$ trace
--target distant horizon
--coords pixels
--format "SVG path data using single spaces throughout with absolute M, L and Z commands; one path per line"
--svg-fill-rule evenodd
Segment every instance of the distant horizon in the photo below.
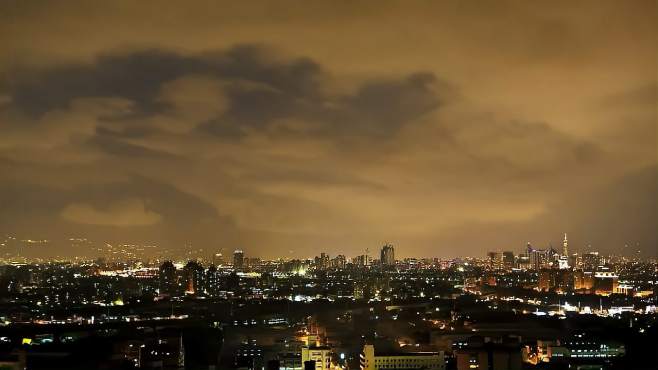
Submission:
M 246 246 L 209 248 L 186 245 L 184 250 L 162 246 L 155 243 L 126 241 L 120 242 L 110 242 L 103 240 L 94 240 L 82 237 L 72 237 L 58 242 L 73 241 L 86 241 L 97 247 L 109 244 L 115 247 L 124 246 L 154 247 L 173 256 L 173 258 L 185 258 L 185 254 L 192 252 L 196 257 L 209 258 L 216 254 L 221 253 L 223 257 L 232 256 L 235 251 L 240 250 L 244 252 L 246 258 L 257 258 L 272 260 L 280 258 L 285 259 L 311 259 L 324 253 L 332 257 L 343 255 L 349 258 L 365 255 L 366 249 L 370 249 L 368 255 L 376 259 L 384 245 L 391 244 L 395 249 L 395 259 L 414 258 L 422 259 L 427 258 L 451 259 L 466 258 L 486 258 L 488 252 L 506 252 L 510 251 L 517 255 L 523 254 L 528 243 L 536 249 L 545 250 L 552 248 L 559 253 L 562 245 L 556 247 L 554 244 L 549 243 L 542 245 L 531 242 L 525 242 L 522 246 L 505 248 L 491 248 L 478 255 L 469 254 L 455 255 L 412 255 L 404 254 L 404 246 L 388 242 L 383 242 L 377 245 L 367 246 L 360 250 L 351 248 L 349 253 L 339 249 L 325 250 L 318 249 L 315 254 L 305 256 L 298 254 L 294 254 L 294 250 L 290 250 L 284 255 L 250 254 L 250 248 Z M 578 254 L 582 255 L 591 252 L 596 252 L 600 254 L 610 256 L 631 257 L 658 258 L 658 253 L 654 255 L 643 253 L 639 250 L 631 251 L 631 247 L 622 247 L 622 251 L 611 251 L 604 249 L 599 249 L 594 246 L 575 246 L 569 244 L 569 255 Z M 57 243 L 57 241 L 49 239 L 25 239 L 15 237 L 18 242 L 31 242 L 35 245 Z M 72 258 L 78 256 L 61 254 L 59 255 L 40 255 L 34 258 L 48 259 L 57 257 Z M 99 252 L 97 256 L 91 254 L 85 257 L 91 258 L 102 257 Z M 162 257 L 156 254 L 147 256 L 146 258 Z M 2 253 L 4 246 L 0 244 L 0 253 Z M 198 252 L 203 249 L 203 253 Z M 4 258 L 0 254 L 0 259 Z M 98 245 L 92 243 L 99 243 Z

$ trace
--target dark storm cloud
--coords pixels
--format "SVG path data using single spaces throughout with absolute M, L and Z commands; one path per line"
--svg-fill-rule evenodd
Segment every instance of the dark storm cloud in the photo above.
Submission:
M 334 124 L 347 133 L 353 130 L 357 133 L 376 137 L 397 132 L 404 124 L 415 120 L 439 107 L 440 101 L 437 90 L 433 89 L 437 84 L 437 80 L 434 75 L 427 73 L 418 73 L 400 80 L 378 81 L 368 83 L 358 89 L 354 95 L 343 98 L 337 110 Z
M 136 103 L 138 110 L 145 111 L 165 109 L 155 100 L 164 83 L 186 75 L 198 74 L 218 77 L 229 81 L 251 83 L 252 90 L 270 90 L 287 96 L 290 101 L 296 98 L 312 99 L 319 94 L 317 81 L 322 73 L 319 66 L 309 59 L 303 58 L 278 63 L 266 48 L 252 45 L 241 45 L 223 52 L 206 53 L 198 55 L 182 55 L 178 53 L 156 49 L 119 52 L 101 55 L 93 63 L 57 67 L 43 70 L 15 70 L 0 86 L 12 97 L 12 104 L 22 111 L 35 115 L 39 115 L 54 109 L 67 107 L 73 99 L 85 97 L 121 97 Z M 246 99 L 252 103 L 267 103 L 267 101 L 257 101 L 259 95 L 248 95 L 249 85 L 243 88 L 233 87 L 230 92 L 237 104 L 232 114 L 248 120 L 252 110 L 258 110 L 260 105 L 240 106 L 240 100 Z M 274 103 L 263 108 L 267 110 L 280 109 Z
M 143 137 L 144 131 L 139 131 L 135 132 L 130 130 L 124 130 L 120 134 L 101 127 L 96 130 L 96 134 L 84 143 L 93 148 L 97 148 L 109 154 L 131 158 L 150 159 L 168 161 L 185 160 L 179 156 L 162 151 L 154 150 L 143 146 L 132 144 L 122 140 L 127 137 L 130 138 L 130 135 L 141 135 L 138 137 Z
M 163 82 L 173 79 L 185 73 L 191 73 L 205 68 L 196 60 L 157 50 L 148 50 L 134 53 L 101 56 L 91 65 L 83 64 L 58 67 L 41 71 L 30 70 L 16 71 L 9 74 L 7 81 L 3 81 L 2 85 L 12 98 L 12 104 L 22 111 L 37 116 L 54 109 L 67 107 L 72 100 L 81 97 L 122 97 L 137 103 L 140 109 L 144 110 L 158 108 L 154 103 L 153 98 Z
M 322 124 L 320 131 L 328 133 L 371 135 L 388 135 L 397 131 L 403 125 L 439 107 L 439 97 L 434 89 L 436 78 L 430 73 L 419 73 L 403 78 L 366 82 L 353 94 L 328 94 L 323 84 L 328 78 L 318 63 L 306 58 L 283 60 L 275 56 L 268 48 L 252 45 L 240 45 L 225 51 L 217 51 L 194 55 L 186 55 L 160 50 L 135 51 L 101 56 L 91 64 L 72 65 L 43 70 L 23 70 L 10 74 L 12 77 L 1 83 L 11 100 L 10 106 L 31 116 L 40 116 L 51 110 L 68 108 L 73 100 L 84 98 L 121 98 L 131 103 L 129 111 L 101 117 L 102 121 L 110 123 L 128 119 L 139 121 L 153 114 L 166 113 L 174 108 L 159 97 L 163 87 L 169 82 L 188 76 L 215 78 L 224 83 L 224 91 L 229 101 L 228 109 L 220 115 L 198 123 L 207 132 L 231 136 L 242 135 L 245 127 L 262 128 L 279 119 L 298 119 Z M 149 127 L 137 126 L 111 129 L 114 133 L 136 134 L 148 132 Z M 107 142 L 99 139 L 100 145 Z M 137 148 L 125 147 L 130 151 Z

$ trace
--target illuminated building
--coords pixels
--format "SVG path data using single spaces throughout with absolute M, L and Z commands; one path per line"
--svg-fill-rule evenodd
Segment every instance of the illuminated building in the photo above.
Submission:
M 499 252 L 488 252 L 487 254 L 489 266 L 492 269 L 501 269 L 503 265 L 503 257 L 501 253 Z
M 176 269 L 171 261 L 166 261 L 160 266 L 158 275 L 159 279 L 159 290 L 160 294 L 166 294 L 171 295 L 175 294 L 177 286 L 176 275 Z
M 574 272 L 574 290 L 591 290 L 594 286 L 594 273 L 589 271 L 584 271 L 580 270 Z
M 332 268 L 339 269 L 344 269 L 347 263 L 347 260 L 345 255 L 339 255 L 337 256 L 331 260 L 330 265 Z
M 538 289 L 541 291 L 549 291 L 554 285 L 552 270 L 541 270 L 538 275 Z
M 553 259 L 552 257 L 554 253 L 552 249 L 545 250 L 543 249 L 535 249 L 528 242 L 526 250 L 526 254 L 529 260 L 530 268 L 537 270 L 548 268 L 552 266 Z
M 353 299 L 357 300 L 362 299 L 368 298 L 369 296 L 369 290 L 366 283 L 360 282 L 355 282 L 353 290 Z
M 567 256 L 566 256 L 563 255 L 559 256 L 557 260 L 558 268 L 560 269 L 565 270 L 570 268 L 569 264 L 569 260 Z
M 222 253 L 217 253 L 213 255 L 212 264 L 216 266 L 223 266 L 225 262 Z
M 515 257 L 514 252 L 510 251 L 505 251 L 504 250 L 502 260 L 503 258 L 503 265 L 505 269 L 511 269 L 515 267 Z
M 520 345 L 517 341 L 506 340 L 499 342 L 493 342 L 481 337 L 474 337 L 469 339 L 467 345 L 455 351 L 457 370 L 471 370 L 475 369 L 488 370 L 522 370 L 522 353 Z
M 590 360 L 611 358 L 623 356 L 626 353 L 624 345 L 615 341 L 602 341 L 582 334 L 578 334 L 560 344 L 554 345 L 548 347 L 547 355 L 551 362 L 558 362 L 567 360 L 571 358 L 586 359 Z
M 605 271 L 601 271 L 594 274 L 594 289 L 596 294 L 607 295 L 614 293 L 617 293 L 618 285 L 618 275 L 612 272 Z
M 305 363 L 309 361 L 314 361 L 315 365 L 314 369 L 320 370 L 325 369 L 331 369 L 331 354 L 332 352 L 330 347 L 322 346 L 303 346 L 302 349 L 302 363 Z
M 330 261 L 329 257 L 326 253 L 322 252 L 320 256 L 316 256 L 314 260 L 315 264 L 315 267 L 320 270 L 325 270 L 329 267 L 329 263 Z
M 445 361 L 443 352 L 410 352 L 388 353 L 376 353 L 373 345 L 364 345 L 363 351 L 360 355 L 360 370 L 367 370 L 394 369 L 414 369 L 441 370 L 445 369 Z
M 144 345 L 139 347 L 138 363 L 140 368 L 182 368 L 185 363 L 185 349 L 181 334 L 174 336 L 162 338 L 149 342 Z
M 574 268 L 582 268 L 582 257 L 577 253 L 575 253 L 569 256 L 569 265 Z
M 517 264 L 518 268 L 525 270 L 529 270 L 532 269 L 532 264 L 531 264 L 529 255 L 525 254 L 523 254 L 518 256 L 518 259 Z
M 213 263 L 206 271 L 205 282 L 205 290 L 208 295 L 214 296 L 218 294 L 219 290 L 219 275 L 216 267 Z
M 233 268 L 236 269 L 240 269 L 244 267 L 244 252 L 241 250 L 235 250 L 233 256 Z
M 568 242 L 567 235 L 565 232 L 564 236 L 563 245 L 562 255 L 564 256 L 568 256 L 569 255 L 568 250 Z
M 198 262 L 194 261 L 189 261 L 183 269 L 184 274 L 186 281 L 186 293 L 191 294 L 198 294 L 203 293 L 204 289 L 204 271 L 202 266 Z
M 541 291 L 546 291 L 553 290 L 565 292 L 566 291 L 570 291 L 574 289 L 574 275 L 571 270 L 559 269 L 544 269 L 539 272 L 538 277 L 538 289 Z
M 238 368 L 259 369 L 263 367 L 263 352 L 262 348 L 256 345 L 255 341 L 247 344 L 242 344 L 237 350 L 235 357 L 235 361 L 234 365 Z
M 279 367 L 277 367 L 277 370 L 281 369 L 282 370 L 299 370 L 303 369 L 303 363 L 300 356 L 299 352 L 297 353 L 285 352 L 287 353 L 278 354 L 277 359 L 279 363 Z
M 595 271 L 598 269 L 601 260 L 598 252 L 590 252 L 588 253 L 583 255 L 582 257 L 583 269 L 586 271 Z

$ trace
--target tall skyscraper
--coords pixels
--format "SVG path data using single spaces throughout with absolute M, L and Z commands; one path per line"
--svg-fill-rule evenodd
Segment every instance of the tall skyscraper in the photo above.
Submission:
M 562 254 L 563 256 L 567 256 L 569 255 L 568 250 L 568 244 L 567 233 L 565 233 L 564 236 L 563 245 L 563 249 Z
M 545 268 L 549 268 L 552 261 L 553 249 L 536 249 L 528 242 L 526 249 L 526 254 L 528 257 L 531 268 L 537 270 Z
M 244 266 L 244 252 L 241 250 L 235 250 L 233 256 L 233 267 L 236 269 L 243 268 Z
M 395 265 L 395 258 L 394 249 L 393 245 L 389 244 L 385 244 L 381 249 L 380 262 L 382 265 L 391 266 Z

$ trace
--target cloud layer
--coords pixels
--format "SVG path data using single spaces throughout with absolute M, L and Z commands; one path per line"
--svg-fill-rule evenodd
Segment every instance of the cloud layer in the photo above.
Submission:
M 399 245 L 401 255 L 450 256 L 504 249 L 520 249 L 527 240 L 540 245 L 556 242 L 567 231 L 576 249 L 624 250 L 626 244 L 655 254 L 657 239 L 656 75 L 646 62 L 656 61 L 655 33 L 647 25 L 656 19 L 646 15 L 653 2 L 627 5 L 597 2 L 590 7 L 562 4 L 545 12 L 512 2 L 483 13 L 482 9 L 455 8 L 451 16 L 440 9 L 405 6 L 395 10 L 408 18 L 393 17 L 394 9 L 365 8 L 361 18 L 346 9 L 323 9 L 324 18 L 309 8 L 302 12 L 238 8 L 231 11 L 252 17 L 235 25 L 210 4 L 198 5 L 223 21 L 171 19 L 191 41 L 183 42 L 163 28 L 147 22 L 141 31 L 128 6 L 106 10 L 101 19 L 123 26 L 112 39 L 104 38 L 85 17 L 69 12 L 71 29 L 86 30 L 93 42 L 80 41 L 76 48 L 55 48 L 65 30 L 47 33 L 31 27 L 32 47 L 9 41 L 0 52 L 14 58 L 0 72 L 0 232 L 35 238 L 89 237 L 97 240 L 151 243 L 182 250 L 191 243 L 209 250 L 242 247 L 254 256 L 304 255 L 322 252 L 356 254 L 390 240 Z M 3 30 L 60 23 L 56 16 L 17 3 L 4 15 Z M 390 33 L 390 26 L 418 36 L 414 47 Z M 618 34 L 595 22 L 613 16 L 611 21 L 627 28 Z M 516 27 L 498 23 L 494 14 L 520 17 Z M 429 22 L 426 12 L 435 13 L 443 22 Z M 52 253 L 66 253 L 63 244 Z

